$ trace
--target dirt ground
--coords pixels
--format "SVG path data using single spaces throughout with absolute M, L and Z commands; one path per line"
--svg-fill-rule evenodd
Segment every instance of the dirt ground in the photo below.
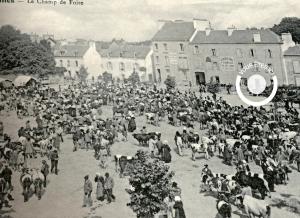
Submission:
M 129 201 L 129 196 L 124 189 L 129 187 L 127 178 L 119 178 L 118 174 L 114 171 L 114 163 L 112 158 L 108 160 L 108 169 L 103 169 L 99 167 L 99 163 L 93 156 L 93 151 L 80 150 L 76 152 L 72 151 L 73 146 L 70 134 L 66 135 L 61 146 L 60 160 L 58 165 L 59 171 L 58 175 L 50 174 L 48 179 L 49 183 L 40 201 L 36 196 L 32 196 L 28 202 L 24 203 L 19 179 L 20 173 L 14 173 L 13 180 L 14 189 L 13 196 L 16 200 L 12 202 L 13 207 L 10 209 L 5 208 L 0 211 L 0 217 L 29 218 L 114 218 L 135 218 L 136 216 L 129 207 L 125 206 Z M 213 172 L 220 173 L 231 174 L 235 172 L 234 167 L 227 166 L 221 163 L 221 159 L 214 157 L 207 161 L 201 155 L 194 161 L 191 160 L 191 150 L 186 150 L 183 157 L 179 157 L 175 151 L 175 147 L 173 138 L 176 130 L 182 131 L 182 127 L 173 127 L 162 121 L 160 127 L 156 127 L 147 125 L 148 131 L 160 131 L 162 134 L 162 140 L 168 140 L 172 150 L 172 161 L 170 165 L 171 170 L 175 171 L 175 180 L 182 189 L 182 198 L 187 218 L 215 218 L 217 213 L 216 206 L 216 198 L 208 193 L 199 193 L 200 177 L 201 170 L 206 162 Z M 271 217 L 278 218 L 283 217 L 292 218 L 300 217 L 300 173 L 294 170 L 290 175 L 290 180 L 288 185 L 284 185 L 276 186 L 276 192 L 272 193 L 272 197 L 266 200 L 272 204 L 272 212 Z M 89 208 L 82 208 L 84 176 L 88 174 L 93 182 L 95 174 L 98 172 L 102 175 L 107 171 L 112 175 L 115 181 L 114 193 L 117 201 L 110 204 L 100 203 L 94 200 L 93 207 Z M 3 112 L 0 118 L 4 123 L 4 131 L 16 139 L 16 132 L 21 125 L 25 125 L 25 121 L 29 119 L 34 123 L 32 118 L 28 118 L 21 120 L 17 119 L 15 113 L 11 113 L 7 114 Z M 119 141 L 112 146 L 112 153 L 116 154 L 133 155 L 140 148 L 135 140 L 130 133 L 127 142 Z M 246 217 L 241 211 L 233 206 L 233 218 L 242 218 Z M 112 114 L 110 106 L 103 108 L 103 117 L 111 117 Z M 137 129 L 139 130 L 145 123 L 145 117 L 139 117 L 137 120 Z M 236 102 L 237 96 L 223 96 L 233 104 L 241 104 L 241 102 Z M 31 166 L 41 166 L 41 157 L 30 161 Z M 250 168 L 256 172 L 261 172 L 258 167 L 251 163 Z M 93 195 L 93 199 L 95 199 L 95 183 L 93 183 L 94 188 Z M 198 133 L 204 134 L 203 130 Z M 196 129 L 200 129 L 197 125 Z

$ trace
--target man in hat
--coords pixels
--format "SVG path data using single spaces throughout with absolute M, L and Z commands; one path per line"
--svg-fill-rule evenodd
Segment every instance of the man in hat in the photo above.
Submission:
M 42 163 L 41 172 L 44 176 L 44 187 L 46 187 L 47 183 L 47 176 L 49 173 L 49 166 L 46 161 L 47 160 L 42 160 Z
M 89 179 L 89 177 L 87 174 L 84 178 L 84 192 L 83 207 L 86 207 L 88 204 L 88 206 L 92 206 L 92 200 L 91 195 L 93 187 L 92 188 L 92 183 Z
M 52 174 L 54 169 L 56 176 L 58 173 L 58 168 L 57 170 L 58 163 L 58 159 L 59 159 L 57 150 L 54 148 L 53 151 L 50 152 L 51 168 L 51 172 Z
M 12 189 L 11 178 L 13 173 L 11 169 L 9 168 L 7 163 L 6 163 L 4 168 L 1 173 L 1 177 L 3 178 L 6 183 L 7 190 L 11 191 Z M 10 194 L 9 192 L 8 195 L 9 196 L 7 196 L 9 200 L 14 200 Z
M 107 195 L 108 204 L 109 203 L 111 203 L 111 200 L 115 201 L 115 196 L 113 194 L 114 181 L 112 177 L 111 178 L 108 172 L 105 173 L 105 177 L 104 186 L 105 192 Z
M 183 204 L 181 200 L 180 196 L 175 196 L 175 203 L 173 207 L 175 210 L 175 218 L 186 218 L 185 213 L 183 208 Z

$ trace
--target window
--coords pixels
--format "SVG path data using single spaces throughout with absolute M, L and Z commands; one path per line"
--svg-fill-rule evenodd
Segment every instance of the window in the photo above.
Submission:
M 156 43 L 154 44 L 155 50 L 158 50 L 158 44 Z
M 300 61 L 293 61 L 293 62 L 294 73 L 298 73 L 296 74 L 300 73 Z
M 168 48 L 166 43 L 164 43 L 163 46 L 164 46 L 164 50 L 166 50 L 167 52 Z
M 139 68 L 139 64 L 138 63 L 134 63 L 133 66 L 134 69 L 138 70 Z
M 67 60 L 67 67 L 70 67 L 70 60 Z
M 167 56 L 165 56 L 165 62 L 166 66 L 169 66 L 170 64 L 169 57 Z
M 273 73 L 273 67 L 271 63 L 268 63 L 267 65 L 272 71 Z M 268 70 L 266 70 L 266 73 L 268 73 Z
M 234 71 L 235 67 L 234 63 L 233 58 L 229 57 L 225 57 L 221 59 L 221 64 L 222 70 L 227 71 Z
M 78 67 L 78 62 L 79 61 L 75 60 L 75 66 Z
M 65 55 L 65 51 L 63 50 L 61 51 L 60 52 L 61 56 Z
M 255 56 L 254 49 L 250 49 L 250 56 L 253 57 Z
M 206 62 L 211 62 L 211 58 L 210 57 L 206 57 Z
M 113 70 L 113 67 L 111 62 L 108 62 L 107 65 L 107 69 L 109 70 Z
M 242 57 L 242 51 L 239 47 L 236 51 L 237 58 L 238 57 Z
M 269 58 L 272 58 L 272 53 L 270 49 L 268 49 L 267 52 Z
M 212 49 L 211 52 L 212 50 L 212 56 L 216 56 L 216 49 Z
M 78 55 L 78 51 L 75 51 L 74 54 L 77 58 Z
M 170 69 L 166 69 L 166 74 L 169 75 L 170 75 Z
M 60 67 L 63 67 L 63 60 L 60 60 Z
M 244 67 L 242 62 L 239 62 L 238 65 L 238 70 L 242 70 L 243 68 Z
M 213 70 L 218 70 L 218 63 L 217 62 L 213 62 Z
M 187 57 L 179 57 L 179 61 L 178 66 L 180 69 L 188 69 L 188 62 Z
M 159 64 L 159 56 L 156 56 L 156 64 Z
M 194 54 L 199 54 L 199 47 L 200 46 L 196 45 L 194 47 Z
M 183 53 L 184 49 L 184 45 L 182 43 L 178 44 L 180 45 L 180 51 L 182 51 Z
M 160 69 L 157 69 L 158 77 L 158 82 L 160 83 L 162 80 L 161 76 L 161 72 Z
M 125 65 L 122 61 L 119 65 L 120 72 L 121 71 L 125 71 Z

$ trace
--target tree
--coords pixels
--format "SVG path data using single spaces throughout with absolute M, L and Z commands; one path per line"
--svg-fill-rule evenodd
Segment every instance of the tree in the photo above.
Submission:
M 104 82 L 109 83 L 107 82 L 112 82 L 112 74 L 105 71 L 102 75 L 102 78 Z
M 136 214 L 138 218 L 151 218 L 160 211 L 164 203 L 165 197 L 170 196 L 171 192 L 171 182 L 175 172 L 169 171 L 169 167 L 163 162 L 158 160 L 154 160 L 149 158 L 148 154 L 142 151 L 138 151 L 136 155 L 137 159 L 133 165 L 129 175 L 129 182 L 133 189 L 127 190 L 130 196 L 130 203 L 127 204 Z
M 175 77 L 172 77 L 168 75 L 165 81 L 164 82 L 165 86 L 166 84 L 167 89 L 171 89 L 175 88 L 176 84 Z
M 26 74 L 36 74 L 43 75 L 51 73 L 55 73 L 55 63 L 54 56 L 51 50 L 44 42 L 40 43 L 36 43 L 31 41 L 29 35 L 23 34 L 18 30 L 13 27 L 8 25 L 9 26 L 2 26 L 0 29 L 0 73 L 6 72 L 10 72 Z
M 140 81 L 140 79 L 139 74 L 135 71 L 129 76 L 128 81 L 129 81 L 133 84 L 139 83 Z
M 300 18 L 294 17 L 284 17 L 279 24 L 275 24 L 271 29 L 271 30 L 279 35 L 282 33 L 285 33 L 290 32 L 292 36 L 293 41 L 300 43 Z
M 84 82 L 86 79 L 88 75 L 87 68 L 86 68 L 82 65 L 81 65 L 79 70 L 77 74 L 77 75 L 80 80 L 80 81 Z

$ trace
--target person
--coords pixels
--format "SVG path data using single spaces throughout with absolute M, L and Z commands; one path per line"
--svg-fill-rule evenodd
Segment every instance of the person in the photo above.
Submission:
M 173 207 L 175 210 L 175 218 L 186 218 L 184 209 L 183 208 L 183 204 L 180 197 L 179 196 L 175 196 L 175 203 Z
M 162 144 L 161 139 L 159 136 L 156 143 L 156 145 L 158 152 L 158 156 L 161 156 L 162 152 L 163 142 Z
M 104 179 L 102 175 L 101 177 L 99 173 L 97 173 L 95 179 L 96 185 L 97 183 L 96 195 L 96 199 L 102 201 L 104 200 Z
M 5 164 L 5 166 L 1 173 L 1 177 L 3 178 L 6 183 L 7 190 L 12 190 L 12 185 L 11 180 L 13 172 L 12 171 L 8 166 L 8 164 Z M 8 194 L 8 199 L 10 200 L 14 200 L 10 194 Z
M 86 207 L 88 204 L 88 206 L 92 206 L 92 200 L 91 195 L 93 187 L 92 188 L 92 183 L 89 179 L 89 177 L 87 174 L 84 178 L 84 192 L 83 207 Z
M 161 159 L 166 163 L 170 163 L 171 161 L 171 154 L 170 152 L 171 150 L 168 144 L 168 142 L 166 139 L 163 144 L 162 149 Z
M 241 162 L 242 160 L 246 160 L 245 159 L 244 155 L 243 150 L 240 145 L 238 145 L 236 150 L 237 158 L 237 162 Z
M 49 166 L 46 161 L 47 160 L 42 160 L 42 163 L 41 172 L 44 176 L 44 185 L 43 183 L 44 187 L 46 187 L 47 183 L 47 176 L 49 173 Z
M 24 143 L 25 157 L 28 158 L 32 158 L 33 156 L 33 145 L 31 139 L 31 138 L 28 134 L 26 137 L 26 141 L 25 139 Z
M 59 126 L 57 130 L 57 133 L 61 140 L 61 142 L 64 142 L 62 134 L 63 134 L 63 129 L 61 124 L 59 124 Z
M 208 164 L 205 164 L 203 169 L 202 170 L 201 175 L 203 175 L 204 174 L 209 176 L 213 175 L 211 170 L 208 168 Z
M 51 173 L 53 173 L 53 169 L 56 175 L 58 174 L 58 168 L 57 170 L 58 163 L 58 159 L 59 159 L 57 150 L 55 149 L 50 153 L 51 167 Z
M 176 131 L 175 138 L 174 138 L 176 146 L 177 146 L 178 153 L 181 157 L 183 155 L 182 153 L 182 149 L 183 145 L 182 138 L 179 132 L 180 131 Z
M 115 196 L 113 194 L 114 181 L 112 177 L 111 178 L 108 172 L 106 172 L 105 175 L 104 186 L 105 192 L 107 196 L 108 203 L 111 203 L 112 200 L 115 201 Z
M 128 132 L 134 132 L 136 129 L 136 124 L 135 119 L 136 118 L 132 117 L 131 118 L 129 121 L 128 128 Z
M 149 145 L 149 149 L 151 157 L 154 157 L 154 153 L 156 141 L 156 136 L 151 136 L 148 143 Z
M 57 134 L 54 134 L 54 141 L 53 145 L 59 152 L 60 150 L 61 136 L 60 138 L 59 134 L 55 133 Z

